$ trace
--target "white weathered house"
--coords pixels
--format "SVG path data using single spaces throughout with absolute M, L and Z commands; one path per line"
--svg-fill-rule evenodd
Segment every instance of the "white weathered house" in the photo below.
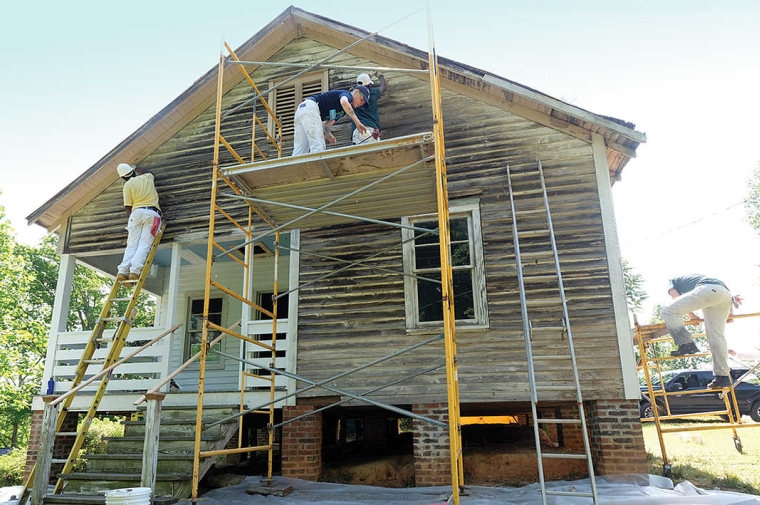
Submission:
M 462 415 L 513 415 L 523 420 L 531 412 L 505 166 L 519 175 L 542 163 L 553 215 L 597 473 L 641 472 L 647 468 L 637 407 L 639 392 L 628 327 L 624 289 L 610 187 L 645 138 L 629 123 L 589 112 L 493 74 L 442 58 L 440 64 L 450 213 L 457 240 L 469 259 L 455 266 L 459 381 Z M 114 276 L 126 239 L 117 164 L 125 161 L 154 172 L 167 227 L 145 289 L 158 298 L 155 327 L 132 329 L 129 341 L 146 341 L 181 322 L 185 326 L 118 371 L 99 409 L 106 413 L 134 413 L 134 399 L 172 372 L 198 349 L 206 272 L 217 75 L 216 66 L 27 219 L 60 234 L 61 267 L 44 378 L 55 377 L 57 393 L 63 393 L 90 332 L 64 332 L 74 267 L 77 263 Z M 391 271 L 422 275 L 428 271 L 415 258 L 415 239 L 409 232 L 369 223 L 349 224 L 326 221 L 305 222 L 283 231 L 277 275 L 281 292 L 292 290 L 278 305 L 277 365 L 317 382 L 440 332 L 440 315 L 425 309 L 436 294 Z M 370 451 L 396 443 L 393 414 L 349 402 L 316 415 L 317 423 L 284 425 L 282 434 L 283 474 L 317 480 L 331 449 L 346 444 L 345 435 L 327 436 L 350 421 Z M 235 51 L 242 61 L 313 63 L 369 34 L 365 31 L 291 7 Z M 268 100 L 284 123 L 283 153 L 291 152 L 293 108 L 305 97 L 324 90 L 350 87 L 357 73 L 351 65 L 426 69 L 428 54 L 376 35 L 330 61 L 336 67 L 316 69 L 278 89 Z M 376 155 L 392 162 L 400 155 L 392 141 L 431 130 L 432 115 L 426 74 L 386 73 L 390 89 L 379 103 L 388 149 Z M 205 404 L 238 405 L 253 406 L 268 402 L 270 392 L 249 376 L 241 380 L 241 362 L 210 353 L 205 375 Z M 446 376 L 440 370 L 427 377 L 385 388 L 372 398 L 436 417 L 446 405 Z M 361 210 L 397 223 L 420 224 L 435 219 L 415 204 L 430 198 L 430 190 L 409 181 L 392 187 Z M 412 373 L 420 363 L 433 363 L 442 358 L 440 346 L 400 358 L 340 384 L 356 395 Z M 261 305 L 270 303 L 275 269 L 272 237 L 256 242 L 252 290 Z M 417 485 L 441 484 L 449 480 L 445 450 L 424 451 L 410 444 L 401 448 L 415 457 Z M 250 125 L 254 115 L 274 131 L 268 111 L 248 105 L 223 128 L 222 134 L 250 160 Z M 315 388 L 277 404 L 285 419 L 334 401 L 335 394 Z M 193 364 L 175 378 L 182 390 L 168 394 L 164 406 L 196 406 L 199 368 Z M 244 313 L 241 302 L 219 290 L 212 292 L 209 319 L 230 326 Z M 373 270 L 352 268 L 321 282 L 320 278 L 340 267 L 312 252 L 354 261 L 402 239 L 408 241 L 372 259 Z M 309 184 L 323 192 L 323 180 L 278 179 L 275 171 L 269 192 L 309 200 Z M 266 91 L 296 72 L 291 68 L 256 64 L 246 69 L 259 88 Z M 223 91 L 225 111 L 244 103 L 253 95 L 241 72 L 235 70 Z M 227 354 L 267 364 L 271 358 L 240 339 L 224 338 L 218 349 Z M 244 290 L 238 262 L 225 255 L 214 266 L 215 281 Z M 552 398 L 552 415 L 559 417 L 578 409 L 572 397 L 559 390 Z M 232 249 L 241 237 L 231 224 L 218 226 L 219 242 Z M 243 333 L 252 337 L 269 332 L 270 321 L 244 319 Z M 578 449 L 579 435 L 569 426 L 563 436 L 567 450 Z M 340 158 L 348 178 L 356 168 L 352 150 Z M 307 438 L 324 440 L 297 454 L 288 450 Z M 350 126 L 335 127 L 340 146 L 350 143 Z M 277 386 L 282 393 L 295 391 L 295 381 L 279 376 Z M 69 410 L 76 411 L 89 407 L 87 395 L 80 395 Z M 557 369 L 556 382 L 566 381 L 568 370 Z M 544 286 L 533 285 L 527 292 L 540 297 Z M 531 182 L 516 182 L 522 191 L 532 191 Z M 311 430 L 306 436 L 297 434 L 295 426 Z M 42 411 L 42 400 L 35 400 L 34 412 Z M 277 157 L 272 148 L 261 147 L 268 156 Z M 288 159 L 281 160 L 281 169 L 288 174 Z M 35 458 L 34 438 L 28 454 Z

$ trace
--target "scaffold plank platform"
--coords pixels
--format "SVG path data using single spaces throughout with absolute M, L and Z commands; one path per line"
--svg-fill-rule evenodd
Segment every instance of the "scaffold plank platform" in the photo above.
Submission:
M 433 214 L 437 212 L 433 134 L 426 132 L 363 145 L 351 146 L 294 157 L 288 157 L 220 168 L 223 174 L 239 182 L 246 195 L 258 199 L 253 203 L 279 226 L 302 216 L 310 210 L 335 202 L 326 209 L 332 212 L 381 220 L 390 220 L 410 215 Z M 318 212 L 294 223 L 293 228 L 306 228 L 335 225 L 355 221 L 356 218 Z

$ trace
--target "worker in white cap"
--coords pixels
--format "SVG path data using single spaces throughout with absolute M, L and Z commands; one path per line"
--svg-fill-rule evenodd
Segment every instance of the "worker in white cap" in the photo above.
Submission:
M 127 229 L 128 233 L 127 244 L 122 262 L 118 266 L 117 281 L 138 280 L 141 273 L 153 240 L 157 233 L 161 222 L 161 210 L 159 206 L 159 198 L 154 185 L 154 175 L 146 170 L 138 170 L 132 165 L 125 163 L 120 163 L 117 167 L 117 173 L 125 182 L 123 189 L 123 200 L 128 220 Z
M 378 76 L 379 85 L 375 86 L 373 81 L 368 74 L 362 72 L 357 78 L 357 84 L 365 86 L 369 89 L 370 96 L 366 107 L 361 108 L 356 111 L 357 116 L 362 123 L 367 129 L 367 133 L 361 133 L 358 129 L 354 128 L 352 135 L 352 140 L 354 144 L 363 144 L 377 142 L 380 140 L 380 123 L 378 105 L 378 101 L 387 88 L 385 79 L 383 75 Z
M 294 135 L 293 156 L 324 151 L 326 149 L 325 138 L 333 145 L 338 142 L 331 131 L 332 125 L 345 114 L 353 121 L 359 131 L 366 132 L 367 129 L 357 117 L 356 112 L 359 108 L 364 107 L 369 96 L 369 89 L 362 85 L 358 85 L 348 91 L 342 90 L 332 90 L 308 97 L 300 104 L 296 110 L 294 118 Z

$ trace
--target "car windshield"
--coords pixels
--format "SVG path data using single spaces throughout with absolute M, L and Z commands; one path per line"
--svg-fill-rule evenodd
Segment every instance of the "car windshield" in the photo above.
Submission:
M 662 378 L 666 383 L 678 373 L 673 371 L 666 371 L 661 374 Z M 655 373 L 651 374 L 651 380 L 652 386 L 660 386 L 660 375 Z

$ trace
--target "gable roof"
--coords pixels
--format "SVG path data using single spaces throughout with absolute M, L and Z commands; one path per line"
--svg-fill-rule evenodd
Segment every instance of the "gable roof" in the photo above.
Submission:
M 442 87 L 501 108 L 515 114 L 589 142 L 593 133 L 601 135 L 605 140 L 611 177 L 617 179 L 626 163 L 633 157 L 639 144 L 646 141 L 646 135 L 635 130 L 635 125 L 615 118 L 595 114 L 494 74 L 439 56 L 439 64 Z M 62 220 L 78 210 L 117 179 L 116 166 L 120 162 L 138 163 L 215 102 L 218 68 L 216 64 L 180 95 L 78 177 L 27 217 L 27 221 L 54 230 L 60 226 Z M 342 49 L 371 33 L 291 6 L 234 51 L 240 59 L 246 61 L 265 61 L 295 38 L 301 36 Z M 388 66 L 417 69 L 428 69 L 428 53 L 379 35 L 375 35 L 350 50 L 351 54 Z M 235 65 L 225 70 L 225 93 L 243 79 L 243 72 Z

